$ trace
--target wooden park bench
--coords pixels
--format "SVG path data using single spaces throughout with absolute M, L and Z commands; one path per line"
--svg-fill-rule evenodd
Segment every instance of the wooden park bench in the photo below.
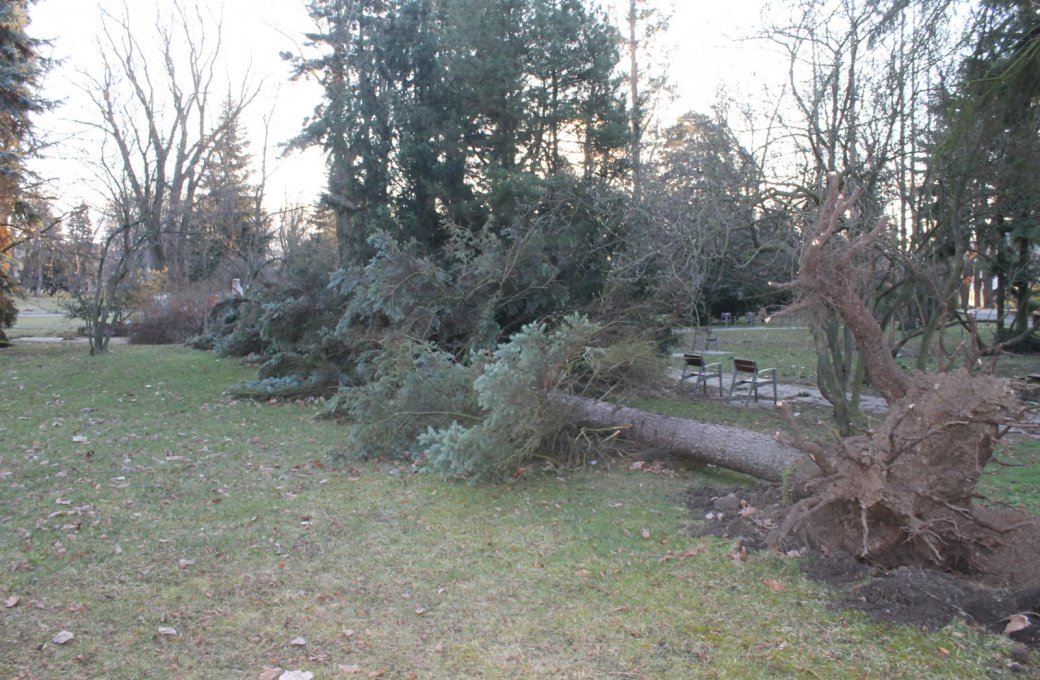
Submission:
M 723 381 L 721 363 L 706 363 L 702 354 L 692 353 L 683 353 L 684 365 L 683 372 L 679 383 L 689 380 L 701 385 L 703 393 L 707 394 L 708 381 L 718 379 L 720 397 L 723 397 Z
M 729 391 L 729 398 L 732 398 L 735 388 L 748 384 L 748 394 L 744 404 L 749 403 L 753 393 L 756 403 L 758 400 L 758 390 L 761 385 L 772 385 L 773 399 L 774 405 L 777 401 L 777 391 L 776 370 L 772 368 L 760 369 L 755 360 L 734 358 L 733 362 L 734 368 Z

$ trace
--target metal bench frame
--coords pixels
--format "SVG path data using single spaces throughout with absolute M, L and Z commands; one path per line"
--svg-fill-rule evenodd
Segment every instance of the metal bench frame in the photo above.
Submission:
M 703 393 L 707 396 L 708 381 L 718 379 L 720 399 L 723 395 L 723 380 L 721 363 L 706 363 L 702 354 L 696 353 L 683 353 L 684 367 L 679 383 L 689 380 L 693 380 L 695 384 L 701 384 Z
M 734 366 L 728 398 L 732 398 L 735 389 L 743 385 L 748 385 L 748 393 L 744 404 L 748 404 L 753 393 L 756 403 L 758 400 L 759 385 L 771 385 L 774 405 L 777 401 L 777 391 L 776 368 L 759 369 L 756 360 L 744 359 L 733 359 Z

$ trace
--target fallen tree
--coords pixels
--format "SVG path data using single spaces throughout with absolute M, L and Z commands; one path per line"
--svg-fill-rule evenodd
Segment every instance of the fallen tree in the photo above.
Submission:
M 868 435 L 839 438 L 826 443 L 806 441 L 784 404 L 780 406 L 791 432 L 776 439 L 741 429 L 664 416 L 554 392 L 552 401 L 566 406 L 574 420 L 600 428 L 617 427 L 626 438 L 776 482 L 791 474 L 794 503 L 781 517 L 773 542 L 778 549 L 808 543 L 827 552 L 845 552 L 878 567 L 919 566 L 958 572 L 998 586 L 1031 585 L 1039 579 L 1031 567 L 1040 555 L 1040 521 L 1029 513 L 986 507 L 975 502 L 976 486 L 984 468 L 994 459 L 994 445 L 1022 411 L 1007 381 L 963 369 L 935 374 L 904 371 L 896 364 L 881 329 L 858 294 L 859 279 L 886 225 L 882 221 L 869 233 L 850 241 L 839 234 L 857 194 L 842 195 L 837 177 L 831 177 L 827 195 L 802 258 L 797 280 L 785 285 L 799 295 L 791 310 L 835 311 L 852 331 L 872 382 L 889 405 L 885 422 Z
M 780 442 L 771 436 L 735 427 L 701 422 L 658 414 L 586 398 L 555 393 L 553 400 L 567 407 L 575 421 L 601 428 L 617 428 L 623 432 L 626 439 L 664 449 L 676 456 L 693 458 L 701 462 L 745 473 L 767 481 L 780 482 L 788 469 L 805 456 L 799 449 Z

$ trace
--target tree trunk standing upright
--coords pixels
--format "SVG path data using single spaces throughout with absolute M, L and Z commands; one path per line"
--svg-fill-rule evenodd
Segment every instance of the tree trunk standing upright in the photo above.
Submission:
M 788 513 L 779 531 L 780 541 L 798 529 L 806 529 L 829 550 L 844 550 L 878 566 L 920 565 L 976 574 L 985 574 L 991 554 L 1001 548 L 1005 535 L 992 527 L 1021 523 L 1023 517 L 992 519 L 992 511 L 972 504 L 975 486 L 985 465 L 990 461 L 1003 424 L 1014 411 L 1014 397 L 1005 381 L 961 371 L 937 374 L 905 373 L 897 366 L 880 327 L 858 296 L 854 282 L 886 226 L 883 219 L 872 232 L 847 243 L 837 235 L 858 195 L 841 196 L 838 175 L 830 175 L 828 191 L 797 278 L 790 286 L 800 297 L 793 308 L 832 308 L 842 317 L 862 351 L 869 375 L 890 406 L 885 422 L 869 436 L 846 438 L 827 446 L 804 441 L 795 431 L 789 442 L 809 453 L 817 474 L 797 487 L 804 496 Z M 1036 518 L 1025 518 L 1025 523 L 1036 529 Z
M 633 204 L 640 206 L 646 190 L 647 175 L 653 155 L 647 147 L 647 137 L 655 138 L 658 125 L 657 113 L 661 111 L 664 99 L 670 94 L 667 73 L 668 64 L 659 57 L 668 51 L 659 38 L 667 33 L 672 14 L 670 10 L 651 6 L 644 0 L 623 0 L 615 6 L 625 30 L 624 40 L 628 55 L 628 121 L 629 133 L 628 164 L 630 169 Z
M 638 52 L 639 45 L 637 37 L 637 0 L 630 0 L 627 20 L 629 33 L 628 47 L 630 62 L 629 82 L 630 92 L 630 107 L 631 145 L 630 158 L 632 169 L 633 201 L 637 204 L 641 201 L 642 187 L 642 165 L 641 156 L 642 152 L 643 114 L 639 83 L 640 76 Z
M 28 0 L 9 0 L 0 4 L 0 119 L 0 348 L 9 344 L 3 329 L 14 324 L 18 312 L 13 300 L 17 289 L 10 252 L 18 240 L 12 232 L 19 213 L 24 212 L 25 160 L 32 146 L 33 134 L 31 115 L 48 108 L 50 104 L 37 95 L 48 63 L 39 57 L 40 42 L 30 37 L 26 32 L 29 23 Z

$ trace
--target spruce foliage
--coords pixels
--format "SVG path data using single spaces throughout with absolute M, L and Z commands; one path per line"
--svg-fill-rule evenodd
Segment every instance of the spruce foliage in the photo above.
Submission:
M 328 413 L 347 420 L 350 424 L 345 450 L 349 456 L 402 455 L 415 447 L 417 437 L 428 428 L 444 428 L 457 421 L 469 423 L 477 420 L 478 409 L 473 383 L 475 370 L 429 344 L 403 338 L 386 347 L 375 357 L 374 380 L 362 386 L 341 388 L 339 393 L 329 404 Z
M 13 301 L 17 286 L 12 271 L 11 251 L 15 240 L 10 229 L 17 220 L 32 219 L 32 211 L 24 195 L 26 170 L 25 163 L 33 145 L 32 115 L 49 107 L 50 103 L 40 98 L 38 93 L 42 78 L 50 64 L 39 56 L 41 41 L 31 38 L 26 31 L 29 21 L 27 0 L 1 0 L 0 5 L 0 348 L 8 343 L 3 328 L 12 326 L 17 318 L 17 310 Z
M 478 423 L 470 425 L 456 421 L 446 428 L 427 430 L 419 439 L 426 456 L 424 465 L 429 470 L 449 478 L 462 478 L 475 481 L 502 478 L 537 457 L 565 452 L 575 438 L 566 432 L 574 425 L 564 412 L 549 397 L 570 378 L 572 369 L 599 328 L 583 317 L 570 315 L 554 328 L 545 323 L 530 323 L 499 347 L 473 383 L 482 417 Z
M 381 231 L 402 243 L 413 242 L 434 251 L 448 241 L 452 225 L 473 231 L 510 227 L 529 201 L 531 184 L 562 173 L 586 182 L 610 180 L 623 169 L 618 160 L 627 143 L 627 120 L 620 82 L 613 71 L 620 58 L 617 35 L 602 14 L 588 9 L 582 0 L 393 0 L 312 0 L 309 11 L 321 28 L 308 38 L 325 52 L 318 57 L 294 62 L 298 76 L 316 77 L 324 86 L 326 97 L 297 139 L 297 146 L 319 145 L 329 153 L 329 182 L 325 202 L 335 213 L 340 265 L 364 264 L 374 253 L 371 237 Z

